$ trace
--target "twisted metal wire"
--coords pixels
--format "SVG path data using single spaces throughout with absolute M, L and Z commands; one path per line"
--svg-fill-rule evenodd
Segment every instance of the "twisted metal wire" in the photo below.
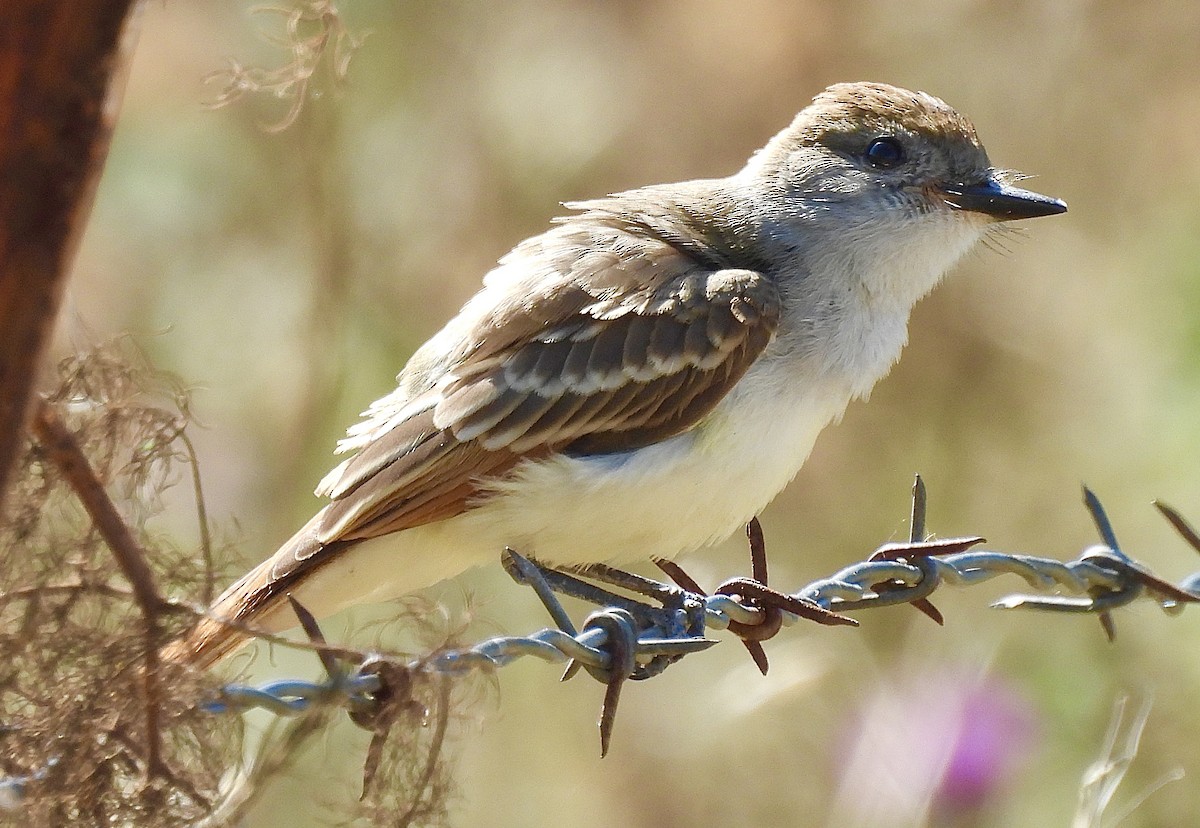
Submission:
M 798 589 L 790 595 L 840 614 L 911 602 L 926 598 L 942 586 L 972 586 L 1003 575 L 1016 575 L 1040 595 L 1013 594 L 992 604 L 998 608 L 1106 614 L 1123 605 L 1150 598 L 1167 612 L 1177 612 L 1187 603 L 1200 600 L 1200 571 L 1175 586 L 1158 578 L 1121 551 L 1099 502 L 1085 489 L 1085 500 L 1106 543 L 1087 548 L 1075 561 L 975 549 L 939 554 L 938 549 L 960 549 L 980 539 L 972 538 L 885 545 L 871 557 Z M 576 632 L 557 600 L 534 584 L 559 626 L 545 628 L 524 636 L 499 636 L 466 648 L 443 651 L 408 663 L 405 668 L 457 676 L 477 669 L 497 669 L 529 656 L 554 664 L 577 663 L 604 682 L 610 680 L 617 637 L 639 666 L 658 659 L 676 659 L 719 643 L 705 635 L 706 631 L 727 629 L 732 622 L 753 627 L 766 621 L 769 612 L 762 606 L 737 594 L 706 595 L 637 576 L 628 576 L 634 582 L 668 604 L 664 609 L 625 598 L 590 615 L 582 630 Z M 313 682 L 284 680 L 253 687 L 228 685 L 214 713 L 262 707 L 282 715 L 297 715 L 313 704 L 337 701 L 350 708 L 365 705 L 381 685 L 376 673 L 354 674 Z M 588 599 L 600 596 L 619 597 L 601 590 L 575 590 L 560 583 L 550 590 Z M 919 515 L 914 512 L 914 530 L 923 525 L 923 491 L 919 482 L 913 500 L 921 499 Z M 800 620 L 794 613 L 783 612 L 785 626 Z
M 927 598 L 943 585 L 970 586 L 1004 575 L 1017 575 L 1037 594 L 1014 594 L 994 602 L 993 607 L 1097 614 L 1110 638 L 1113 634 L 1112 609 L 1149 598 L 1171 614 L 1200 599 L 1200 571 L 1173 585 L 1123 553 L 1100 502 L 1085 488 L 1085 501 L 1103 541 L 1069 561 L 974 548 L 980 537 L 924 541 L 925 493 L 919 477 L 913 491 L 912 541 L 885 545 L 868 558 L 786 595 L 766 587 L 765 562 L 756 561 L 754 578 L 734 578 L 712 594 L 603 567 L 591 567 L 583 575 L 640 595 L 647 600 L 631 599 L 568 573 L 544 569 L 509 550 L 503 563 L 513 577 L 534 589 L 557 624 L 526 635 L 493 637 L 466 648 L 445 650 L 401 663 L 374 655 L 346 670 L 329 651 L 320 653 L 328 677 L 317 681 L 282 679 L 255 686 L 229 684 L 203 708 L 218 715 L 262 708 L 280 716 L 297 716 L 318 706 L 343 706 L 355 722 L 371 730 L 386 713 L 382 700 L 411 674 L 422 673 L 452 677 L 478 670 L 495 670 L 527 656 L 568 666 L 565 678 L 581 668 L 608 686 L 600 722 L 602 753 L 607 750 L 622 682 L 652 677 L 683 656 L 718 644 L 706 632 L 733 628 L 749 645 L 755 628 L 771 624 L 774 616 L 783 627 L 797 623 L 801 616 L 786 608 L 810 608 L 801 614 L 824 623 L 856 623 L 840 614 L 909 602 L 941 621 Z M 44 770 L 22 777 L 0 777 L 0 811 L 18 808 L 26 790 L 53 766 L 53 758 Z M 577 631 L 555 594 L 568 594 L 600 606 Z M 1200 552 L 1200 536 L 1173 509 L 1155 504 L 1192 547 Z M 314 620 L 301 606 L 293 605 L 312 641 L 324 644 Z

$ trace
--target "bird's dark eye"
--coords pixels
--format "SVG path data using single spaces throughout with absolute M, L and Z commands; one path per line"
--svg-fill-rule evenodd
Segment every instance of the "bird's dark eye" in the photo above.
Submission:
M 881 137 L 873 140 L 868 146 L 864 154 L 867 161 L 873 166 L 880 169 L 889 169 L 897 167 L 905 161 L 906 155 L 903 147 L 897 139 L 890 137 Z

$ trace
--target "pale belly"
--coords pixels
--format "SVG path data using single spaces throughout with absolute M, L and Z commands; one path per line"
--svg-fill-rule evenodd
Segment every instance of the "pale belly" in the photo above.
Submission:
M 484 506 L 476 518 L 513 547 L 522 549 L 548 563 L 627 562 L 673 556 L 724 540 L 760 511 L 793 478 L 808 455 L 819 432 L 845 405 L 794 399 L 761 400 L 749 408 L 737 394 L 696 429 L 652 447 L 617 455 L 581 458 L 561 457 L 524 467 L 514 479 L 503 484 L 493 507 Z
M 668 558 L 724 540 L 760 512 L 798 472 L 821 429 L 844 410 L 849 395 L 840 389 L 808 394 L 765 393 L 752 382 L 740 384 L 700 427 L 662 443 L 624 454 L 593 457 L 560 457 L 524 465 L 512 477 L 497 485 L 486 503 L 453 518 L 360 543 L 322 567 L 297 587 L 297 598 L 321 617 L 352 603 L 387 600 L 450 578 L 475 565 L 497 563 L 506 545 L 552 565 L 604 562 L 622 564 L 658 557 Z

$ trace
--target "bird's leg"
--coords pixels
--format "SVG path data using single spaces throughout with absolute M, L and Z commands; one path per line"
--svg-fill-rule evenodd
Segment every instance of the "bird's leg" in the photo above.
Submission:
M 590 566 L 566 571 L 539 563 L 519 555 L 511 549 L 507 549 L 502 560 L 506 570 L 518 583 L 530 584 L 537 590 L 536 581 L 528 571 L 517 562 L 522 561 L 534 569 L 552 593 L 570 596 L 601 607 L 616 607 L 627 611 L 640 619 L 650 618 L 653 623 L 661 620 L 654 616 L 663 612 L 661 608 L 654 607 L 587 582 L 578 576 L 594 577 L 601 582 L 608 582 L 603 577 L 592 574 Z M 604 566 L 606 575 L 611 575 L 618 580 L 609 583 L 638 592 L 637 588 L 630 585 L 637 583 L 654 585 L 651 592 L 640 592 L 663 602 L 669 611 L 679 602 L 675 597 L 683 594 L 680 590 Z
M 574 568 L 573 571 L 579 575 L 659 601 L 668 606 L 678 604 L 683 590 L 676 586 L 657 581 L 601 563 L 593 563 Z

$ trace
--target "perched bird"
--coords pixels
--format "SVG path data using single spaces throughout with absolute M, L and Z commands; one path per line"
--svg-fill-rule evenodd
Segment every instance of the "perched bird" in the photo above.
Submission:
M 404 367 L 395 390 L 373 404 L 338 447 L 350 456 L 323 479 L 316 491 L 329 502 L 272 556 L 226 590 L 199 624 L 165 651 L 166 658 L 208 665 L 233 649 L 245 636 L 222 621 L 276 631 L 296 625 L 286 593 L 320 617 L 356 603 L 390 599 L 496 559 L 506 545 L 553 566 L 668 558 L 724 539 L 763 509 L 800 469 L 820 431 L 888 372 L 906 341 L 910 309 L 997 222 L 1063 213 L 1064 202 L 1011 186 L 1012 175 L 992 167 L 970 121 L 936 97 L 881 84 L 847 83 L 829 87 L 731 177 L 652 186 L 565 206 L 573 213 L 510 251 L 484 279 L 484 286 Z

